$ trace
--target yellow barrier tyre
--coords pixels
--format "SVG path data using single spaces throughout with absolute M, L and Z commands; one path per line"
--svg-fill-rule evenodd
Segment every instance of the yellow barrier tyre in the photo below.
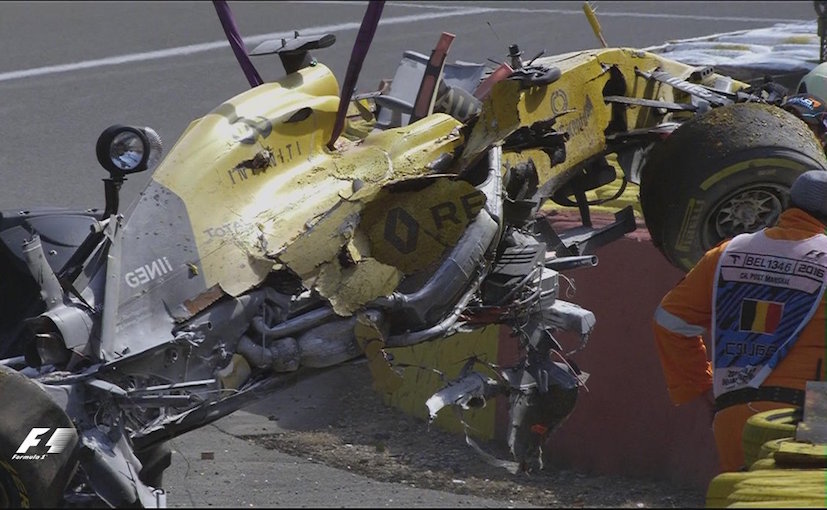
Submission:
M 796 468 L 817 469 L 824 470 L 827 466 L 827 444 L 816 444 L 801 442 L 791 442 L 780 443 L 777 450 L 773 456 L 778 466 L 782 468 Z M 824 476 L 821 483 L 827 486 L 827 476 Z
M 793 437 L 795 433 L 796 425 L 802 419 L 801 408 L 782 408 L 755 414 L 748 419 L 743 430 L 742 441 L 745 463 L 747 467 L 757 460 L 761 458 L 760 454 L 761 448 L 766 442 L 778 439 Z
M 705 504 L 706 508 L 722 508 L 728 506 L 727 498 L 735 489 L 736 484 L 746 479 L 746 474 L 738 472 L 726 472 L 716 476 L 711 480 L 706 493 Z
M 806 125 L 793 115 L 777 107 L 756 103 L 741 103 L 716 108 L 695 117 L 680 126 L 663 141 L 653 146 L 641 171 L 640 198 L 644 218 L 654 244 L 673 265 L 688 272 L 706 251 L 723 240 L 743 232 L 752 232 L 774 223 L 789 201 L 789 188 L 800 173 L 813 169 L 827 170 L 827 162 L 821 145 Z
M 781 501 L 777 500 L 754 502 L 756 501 L 740 502 L 730 503 L 727 508 L 805 508 L 824 508 L 825 504 L 823 500 L 815 498 L 817 499 L 786 499 Z
M 755 471 L 770 470 L 778 469 L 777 468 L 774 458 L 761 458 L 757 460 L 750 465 L 749 466 L 749 472 Z
M 51 446 L 57 428 L 74 429 L 71 420 L 37 384 L 13 370 L 0 365 L 0 395 L 4 396 L 0 418 L 0 508 L 57 508 L 63 500 L 63 491 L 75 470 L 76 462 L 74 449 L 78 436 L 72 431 L 68 443 L 54 447 L 61 452 L 49 453 L 45 446 Z M 33 428 L 49 429 L 36 437 L 30 437 Z
M 787 497 L 791 487 L 797 489 L 796 499 L 815 497 L 823 492 L 827 478 L 827 471 L 823 470 L 779 469 L 760 469 L 743 472 L 727 472 L 718 475 L 711 480 L 706 493 L 705 504 L 706 508 L 721 508 L 729 506 L 733 501 L 760 501 L 765 499 L 776 501 Z
M 780 507 L 785 500 L 818 500 L 825 501 L 825 496 L 823 485 L 821 487 L 811 486 L 800 487 L 792 482 L 789 486 L 783 487 L 778 486 L 760 487 L 753 487 L 739 488 L 732 492 L 727 499 L 730 504 L 737 502 L 763 502 L 773 501 L 778 502 Z
M 785 437 L 768 441 L 761 445 L 757 456 L 757 460 L 767 459 L 771 459 L 773 454 L 778 451 L 781 444 L 790 441 L 794 441 L 794 437 Z

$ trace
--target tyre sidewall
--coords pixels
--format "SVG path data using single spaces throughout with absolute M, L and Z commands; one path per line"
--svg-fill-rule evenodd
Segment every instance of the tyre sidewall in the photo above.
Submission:
M 30 507 L 55 507 L 61 503 L 64 489 L 75 470 L 77 463 L 75 448 L 77 439 L 69 443 L 61 453 L 45 453 L 42 459 L 14 459 L 13 456 L 34 427 L 51 429 L 40 437 L 40 445 L 31 448 L 27 453 L 44 453 L 44 446 L 56 428 L 75 428 L 67 415 L 37 384 L 7 367 L 0 366 L 0 393 L 2 397 L 0 419 L 0 484 L 11 500 L 18 499 L 18 504 L 10 500 L 11 506 L 25 507 L 27 502 Z
M 26 485 L 23 481 L 19 473 L 6 461 L 0 459 L 0 508 L 4 508 L 4 505 L 8 505 L 8 508 L 31 508 L 32 506 Z
M 789 205 L 789 190 L 795 180 L 801 173 L 818 167 L 815 163 L 797 154 L 777 148 L 756 148 L 736 155 L 695 185 L 686 187 L 682 192 L 682 199 L 674 201 L 667 206 L 665 214 L 675 219 L 680 219 L 680 229 L 663 229 L 661 244 L 671 263 L 687 271 L 703 256 L 706 251 L 728 237 L 722 237 L 715 231 L 714 222 L 721 205 L 728 199 L 748 189 L 763 189 L 775 191 L 783 210 Z
M 653 243 L 674 266 L 687 271 L 711 248 L 724 238 L 709 239 L 708 230 L 700 228 L 701 217 L 708 218 L 720 201 L 737 194 L 740 188 L 755 186 L 762 182 L 783 188 L 776 190 L 775 205 L 787 203 L 791 184 L 800 173 L 814 169 L 827 169 L 824 149 L 804 122 L 780 108 L 764 103 L 737 103 L 713 109 L 686 121 L 665 139 L 653 146 L 641 171 L 640 199 L 645 221 Z M 770 166 L 766 160 L 780 160 Z M 695 227 L 695 232 L 688 232 L 690 224 Z M 732 231 L 740 233 L 744 228 Z

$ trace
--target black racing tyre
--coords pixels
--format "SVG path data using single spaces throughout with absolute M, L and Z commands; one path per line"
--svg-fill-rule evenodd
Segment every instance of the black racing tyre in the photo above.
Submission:
M 0 469 L 0 508 L 33 508 L 56 507 L 62 502 L 64 489 L 74 473 L 77 463 L 74 452 L 77 441 L 77 434 L 72 431 L 70 441 L 63 445 L 61 453 L 48 453 L 46 446 L 56 432 L 55 428 L 74 429 L 72 422 L 59 406 L 35 383 L 11 369 L 0 365 Z M 39 436 L 38 444 L 27 447 L 23 455 L 17 453 L 29 435 L 33 427 L 49 429 Z
M 146 484 L 154 488 L 162 488 L 163 478 L 163 473 L 171 464 L 171 449 L 167 441 L 160 444 L 139 452 L 136 452 L 136 456 L 142 464 L 142 468 L 139 473 L 139 478 Z
M 713 109 L 682 124 L 667 138 L 653 147 L 641 172 L 640 199 L 644 218 L 654 244 L 674 266 L 687 271 L 711 248 L 723 240 L 744 232 L 752 232 L 774 223 L 789 201 L 789 189 L 798 175 L 805 171 L 815 169 L 827 170 L 827 161 L 821 145 L 803 121 L 778 107 L 757 103 L 740 103 Z

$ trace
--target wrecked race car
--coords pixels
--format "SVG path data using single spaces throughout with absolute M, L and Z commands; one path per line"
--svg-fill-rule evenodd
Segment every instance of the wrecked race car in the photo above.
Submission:
M 717 230 L 693 237 L 717 209 L 713 226 L 736 230 L 772 219 L 764 196 L 783 201 L 787 175 L 823 163 L 823 154 L 811 151 L 805 125 L 773 104 L 772 90 L 745 90 L 745 84 L 636 50 L 604 49 L 523 61 L 516 45 L 500 69 L 445 64 L 451 35 L 445 35 L 429 58 L 409 52 L 388 89 L 347 101 L 383 4 L 370 3 L 341 94 L 335 76 L 310 53 L 335 43 L 330 33 L 264 42 L 250 53 L 279 56 L 287 75 L 264 84 L 246 54 L 225 2 L 216 1 L 217 11 L 251 87 L 191 123 L 163 160 L 158 136 L 151 128 L 114 125 L 99 136 L 96 156 L 110 175 L 105 181 L 105 208 L 101 213 L 34 209 L 2 213 L 0 228 L 3 268 L 0 366 L 0 502 L 5 506 L 164 506 L 163 473 L 170 462 L 168 440 L 214 421 L 302 377 L 363 357 L 380 388 L 391 392 L 400 378 L 382 349 L 426 342 L 490 324 L 510 325 L 524 355 L 517 365 L 476 372 L 473 358 L 459 376 L 427 401 L 432 415 L 447 405 L 473 407 L 500 393 L 509 396 L 512 416 L 508 441 L 520 469 L 531 468 L 544 437 L 571 412 L 585 377 L 553 334 L 571 330 L 584 345 L 596 322 L 592 312 L 559 298 L 561 271 L 598 263 L 593 250 L 636 228 L 631 208 L 617 214 L 614 224 L 592 227 L 585 192 L 617 178 L 607 156 L 613 153 L 631 182 L 656 183 L 655 202 L 643 201 L 647 217 L 661 197 L 662 240 L 673 236 L 692 249 L 727 233 Z M 558 233 L 536 217 L 546 200 L 579 207 L 584 226 Z M 122 214 L 117 194 L 126 175 L 155 169 L 138 202 Z M 672 218 L 686 212 L 687 203 L 697 207 L 679 229 Z M 703 165 L 688 170 L 696 153 L 706 154 Z M 720 194 L 710 207 L 702 198 Z
M 433 111 L 447 113 L 465 122 L 468 139 L 465 151 L 473 153 L 494 140 L 502 140 L 504 167 L 521 169 L 504 173 L 506 179 L 528 179 L 538 187 L 531 200 L 578 208 L 585 229 L 591 226 L 590 206 L 602 205 L 621 195 L 629 184 L 639 187 L 640 206 L 653 243 L 671 264 L 687 272 L 706 251 L 724 239 L 773 224 L 788 202 L 788 188 L 803 170 L 827 167 L 821 144 L 800 120 L 780 109 L 788 90 L 784 85 L 800 72 L 786 67 L 783 62 L 764 63 L 765 79 L 752 78 L 749 84 L 715 72 L 711 65 L 687 65 L 656 53 L 635 49 L 606 47 L 593 11 L 586 3 L 583 8 L 604 48 L 547 56 L 541 52 L 525 62 L 517 45 L 510 46 L 507 59 L 497 69 L 482 71 L 483 65 L 445 64 Z M 363 97 L 372 103 L 370 126 L 388 127 L 406 123 L 429 59 L 425 55 L 407 50 L 389 88 Z M 616 196 L 589 201 L 586 193 L 621 180 Z M 633 221 L 631 209 L 619 211 L 611 228 L 621 230 Z M 551 148 L 554 135 L 567 138 L 563 150 Z M 414 82 L 406 87 L 393 86 L 400 79 Z M 594 250 L 581 245 L 569 253 Z M 567 246 L 575 234 L 563 233 Z M 607 232 L 600 244 L 614 238 Z M 492 83 L 509 76 L 492 90 Z M 537 142 L 545 135 L 547 146 Z
M 531 233 L 533 191 L 519 179 L 503 185 L 502 147 L 493 142 L 467 152 L 463 123 L 447 114 L 433 114 L 400 128 L 389 128 L 332 149 L 340 104 L 337 80 L 326 67 L 313 61 L 309 52 L 332 43 L 332 37 L 322 36 L 275 43 L 288 75 L 276 82 L 259 84 L 192 123 L 160 163 L 160 139 L 151 128 L 115 125 L 103 131 L 96 144 L 97 157 L 110 176 L 105 181 L 105 209 L 99 214 L 33 209 L 3 216 L 3 256 L 10 274 L 4 296 L 33 294 L 40 308 L 4 311 L 4 346 L 15 355 L 0 361 L 0 495 L 7 506 L 163 506 L 162 473 L 170 462 L 169 439 L 211 422 L 305 375 L 364 356 L 381 387 L 391 390 L 398 378 L 381 349 L 439 339 L 460 329 L 495 323 L 513 324 L 527 354 L 519 364 L 481 378 L 469 370 L 460 382 L 478 400 L 501 392 L 512 396 L 515 419 L 511 440 L 518 461 L 528 463 L 538 447 L 532 425 L 552 427 L 570 412 L 585 377 L 567 358 L 551 333 L 566 328 L 586 339 L 595 323 L 593 313 L 557 298 L 559 270 L 597 263 L 595 256 L 559 256 Z M 128 213 L 119 212 L 118 191 L 125 177 L 156 165 L 151 181 Z M 563 150 L 563 135 L 541 136 L 554 150 Z M 216 3 L 223 22 L 230 23 L 227 5 Z

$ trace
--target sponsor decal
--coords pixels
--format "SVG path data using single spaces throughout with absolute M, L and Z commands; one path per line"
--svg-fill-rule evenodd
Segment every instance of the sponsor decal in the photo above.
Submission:
M 580 114 L 569 122 L 561 124 L 560 131 L 574 135 L 584 130 L 587 125 L 594 108 L 589 96 L 586 96 L 585 102 Z
M 551 107 L 552 113 L 556 115 L 568 110 L 568 99 L 565 91 L 559 89 L 552 92 L 550 97 Z
M 125 282 L 132 288 L 136 288 L 141 285 L 149 282 L 174 270 L 167 257 L 162 257 L 125 274 Z
M 430 215 L 429 220 L 425 226 L 429 230 L 432 226 L 437 231 L 443 231 L 447 224 L 456 225 L 467 225 L 479 212 L 485 204 L 485 195 L 477 189 L 470 193 L 460 197 L 458 201 L 445 201 L 428 208 Z M 401 253 L 408 254 L 416 250 L 419 238 L 421 224 L 407 211 L 399 206 L 388 211 L 385 221 L 384 232 L 384 238 Z
M 804 259 L 808 261 L 817 262 L 823 257 L 827 254 L 827 253 L 816 249 L 808 251 L 804 256 Z M 820 274 L 823 275 L 823 272 Z
M 725 375 L 722 380 L 722 384 L 725 390 L 737 386 L 745 385 L 751 381 L 757 371 L 758 367 L 754 366 L 747 366 L 741 369 L 735 368 L 728 368 Z
M 774 354 L 777 350 L 777 346 L 773 345 L 769 345 L 753 342 L 726 342 L 724 346 L 726 354 L 732 356 L 755 356 L 768 357 Z
M 36 427 L 31 429 L 16 451 L 11 457 L 11 460 L 41 460 L 45 459 L 47 455 L 62 453 L 76 436 L 76 432 L 74 428 L 46 428 Z M 54 430 L 50 435 L 47 433 Z
M 238 235 L 247 235 L 254 227 L 254 225 L 245 223 L 241 221 L 235 221 L 231 223 L 227 222 L 222 225 L 205 229 L 203 231 L 210 239 L 221 238 Z
M 299 141 L 295 140 L 274 149 L 269 147 L 255 155 L 253 158 L 243 161 L 233 168 L 226 170 L 232 185 L 236 185 L 249 179 L 250 177 L 265 174 L 269 168 L 277 168 L 281 165 L 292 162 L 295 157 L 302 156 L 302 149 Z

